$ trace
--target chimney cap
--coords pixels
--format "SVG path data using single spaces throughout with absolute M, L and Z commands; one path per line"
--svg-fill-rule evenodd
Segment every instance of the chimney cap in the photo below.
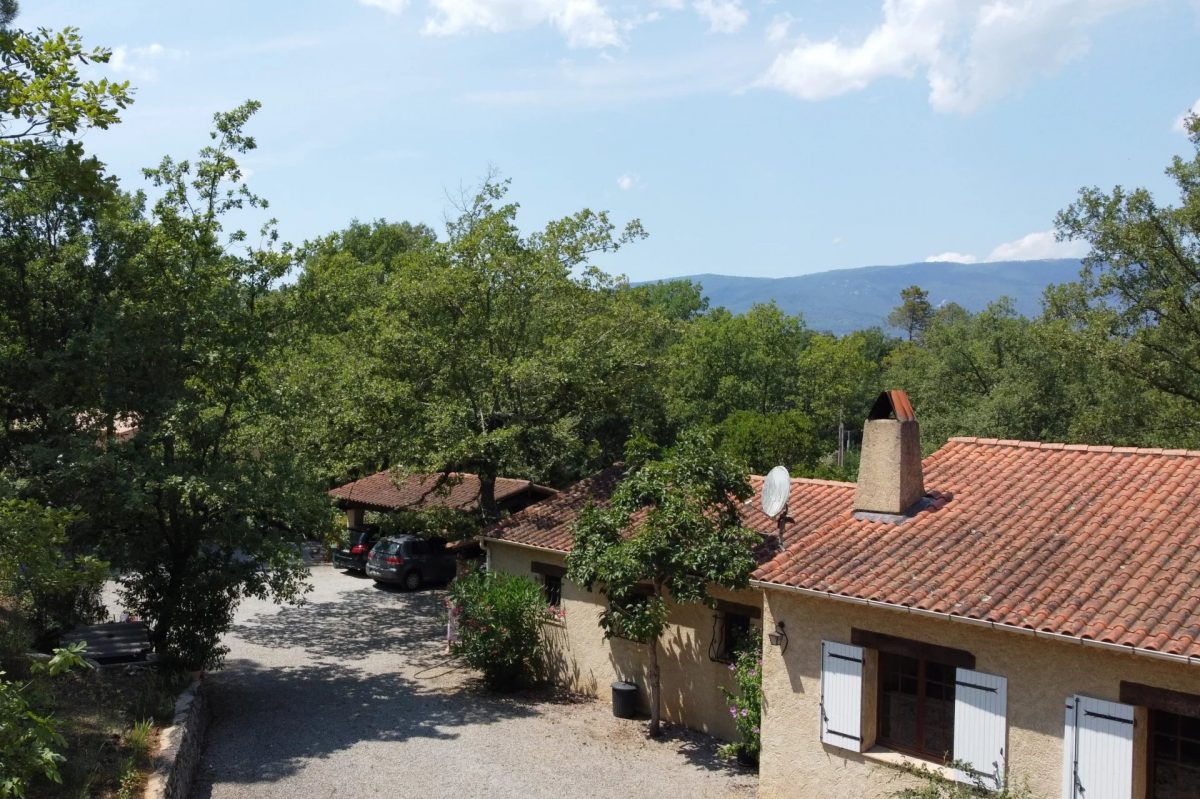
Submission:
M 891 389 L 881 393 L 872 406 L 868 414 L 868 421 L 892 418 L 902 422 L 916 421 L 915 412 L 906 392 L 898 389 Z

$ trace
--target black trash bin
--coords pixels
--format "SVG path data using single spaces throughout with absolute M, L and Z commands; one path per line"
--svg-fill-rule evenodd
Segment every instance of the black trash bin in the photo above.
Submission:
M 612 709 L 615 717 L 629 719 L 636 717 L 638 700 L 638 689 L 636 685 L 630 682 L 618 681 L 612 683 Z

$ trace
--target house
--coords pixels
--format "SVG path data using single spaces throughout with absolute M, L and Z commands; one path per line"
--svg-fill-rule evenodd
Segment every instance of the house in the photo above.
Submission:
M 604 504 L 625 472 L 619 465 L 603 471 L 503 521 L 486 532 L 483 540 L 490 570 L 529 576 L 543 584 L 548 603 L 562 611 L 558 620 L 546 623 L 548 662 L 555 682 L 573 691 L 594 696 L 604 695 L 613 681 L 630 681 L 644 688 L 648 685 L 648 651 L 646 645 L 618 638 L 604 640 L 598 617 L 607 607 L 607 599 L 600 591 L 589 592 L 565 578 L 565 559 L 572 546 L 574 521 L 589 502 Z M 660 658 L 663 719 L 728 739 L 736 733 L 720 688 L 735 688 L 729 669 L 736 632 L 761 625 L 762 597 L 761 590 L 726 591 L 714 590 L 718 603 L 714 610 L 697 604 L 670 604 L 668 629 L 661 638 Z M 640 691 L 643 710 L 648 708 L 648 691 Z
M 349 529 L 362 529 L 364 511 L 386 512 L 404 510 L 423 510 L 433 508 L 446 508 L 468 512 L 476 511 L 479 507 L 480 482 L 477 475 L 465 473 L 396 475 L 388 471 L 382 471 L 337 487 L 327 492 L 345 512 Z M 495 499 L 503 512 L 515 512 L 556 493 L 554 489 L 539 485 L 528 480 L 498 477 L 495 484 Z
M 916 418 L 901 391 L 882 395 L 864 429 L 863 464 L 857 485 L 794 481 L 789 511 L 793 520 L 784 550 L 756 571 L 752 584 L 764 591 L 764 626 L 786 633 L 787 647 L 764 646 L 764 716 L 760 796 L 891 796 L 901 784 L 893 767 L 904 760 L 938 766 L 949 756 L 967 763 L 988 784 L 1027 784 L 1038 796 L 1074 799 L 1157 799 L 1200 795 L 1200 453 L 957 438 L 921 462 Z
M 918 421 L 904 392 L 882 393 L 865 425 L 858 483 L 793 479 L 781 543 L 752 574 L 751 589 L 719 597 L 765 629 L 760 797 L 888 797 L 915 782 L 897 767 L 919 763 L 958 780 L 979 779 L 986 785 L 1027 785 L 1038 796 L 1071 799 L 1159 799 L 1200 796 L 1200 452 L 956 438 L 922 461 Z M 590 497 L 602 502 L 621 475 L 611 469 L 507 520 L 489 533 L 486 543 L 492 568 L 538 576 L 567 613 L 549 634 L 559 680 L 576 689 L 600 694 L 609 679 L 632 677 L 643 686 L 644 646 L 602 639 L 596 620 L 605 600 L 561 579 L 573 521 Z M 665 717 L 727 738 L 732 732 L 718 695 L 728 672 L 718 663 L 724 624 L 736 613 L 691 606 L 673 608 L 663 679 Z M 744 523 L 768 536 L 777 526 L 758 509 L 757 497 L 745 507 Z M 966 764 L 969 774 L 944 766 L 949 759 Z

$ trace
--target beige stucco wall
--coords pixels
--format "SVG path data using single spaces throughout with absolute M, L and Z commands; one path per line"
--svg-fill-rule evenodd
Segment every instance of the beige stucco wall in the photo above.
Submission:
M 1200 667 L 967 624 L 775 590 L 765 591 L 764 626 L 772 630 L 776 620 L 784 620 L 789 639 L 786 654 L 768 644 L 764 646 L 764 714 L 759 797 L 889 797 L 908 783 L 909 778 L 862 755 L 822 744 L 819 733 L 821 640 L 850 643 L 850 629 L 855 627 L 967 650 L 975 654 L 977 670 L 1007 677 L 1009 780 L 1026 781 L 1039 797 L 1059 798 L 1061 786 L 1065 700 L 1076 693 L 1118 702 L 1119 684 L 1123 679 L 1191 693 L 1200 693 Z M 864 744 L 871 745 L 874 732 L 873 658 L 867 655 L 864 672 Z M 1135 731 L 1135 796 L 1142 796 L 1137 785 L 1145 768 Z M 1142 713 L 1138 733 L 1147 728 Z
M 736 733 L 720 687 L 734 688 L 728 665 L 709 660 L 709 648 L 714 632 L 714 610 L 695 604 L 670 606 L 670 624 L 662 640 L 660 656 L 663 718 L 725 739 L 731 739 Z M 606 607 L 606 598 L 598 592 L 590 593 L 564 578 L 562 596 L 565 621 L 546 624 L 546 638 L 553 680 L 570 690 L 611 700 L 610 684 L 617 679 L 633 682 L 639 686 L 644 710 L 648 709 L 648 651 L 645 645 L 619 639 L 605 640 L 597 620 Z M 534 561 L 565 566 L 565 557 L 560 553 L 541 551 L 497 541 L 487 541 L 492 570 L 535 577 L 530 568 Z M 734 592 L 716 588 L 712 592 L 718 599 L 761 608 L 762 592 L 757 590 Z

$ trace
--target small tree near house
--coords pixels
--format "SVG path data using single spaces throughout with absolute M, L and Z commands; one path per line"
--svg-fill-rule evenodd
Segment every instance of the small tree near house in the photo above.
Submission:
M 650 650 L 650 737 L 660 734 L 661 687 L 658 645 L 668 623 L 667 596 L 677 603 L 715 603 L 708 591 L 713 584 L 732 589 L 745 588 L 755 564 L 754 549 L 760 536 L 741 525 L 739 507 L 753 493 L 744 468 L 715 451 L 707 434 L 685 434 L 676 446 L 657 459 L 629 458 L 634 464 L 605 507 L 588 506 L 575 524 L 573 548 L 567 559 L 567 577 L 590 590 L 597 586 L 610 600 L 599 621 L 606 638 L 617 636 L 645 643 Z

